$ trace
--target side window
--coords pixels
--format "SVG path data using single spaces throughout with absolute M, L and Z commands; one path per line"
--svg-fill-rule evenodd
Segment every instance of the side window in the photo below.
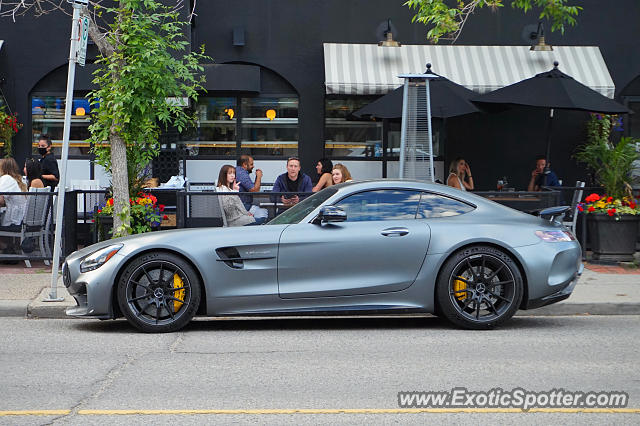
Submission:
M 417 218 L 433 218 L 454 216 L 466 213 L 472 211 L 474 207 L 451 198 L 436 194 L 428 193 L 422 193 L 420 204 L 418 211 Z
M 409 219 L 415 219 L 420 199 L 420 193 L 415 191 L 407 191 L 390 189 L 386 190 L 366 191 L 349 196 L 337 203 L 347 214 L 347 221 L 351 222 L 356 221 L 375 221 Z

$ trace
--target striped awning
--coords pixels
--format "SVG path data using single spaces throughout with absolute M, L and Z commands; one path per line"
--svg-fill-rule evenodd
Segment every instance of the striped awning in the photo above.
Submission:
M 434 72 L 479 93 L 486 93 L 552 69 L 554 61 L 558 61 L 560 70 L 594 90 L 610 98 L 614 98 L 615 86 L 599 49 L 595 46 L 554 46 L 551 52 L 530 51 L 530 46 L 482 46 L 404 45 L 400 47 L 382 47 L 372 44 L 356 44 L 324 43 L 325 75 L 326 94 L 359 95 L 384 94 L 403 84 L 400 74 L 423 73 L 430 62 Z
M 0 49 L 1 49 L 4 42 L 4 40 L 0 40 Z

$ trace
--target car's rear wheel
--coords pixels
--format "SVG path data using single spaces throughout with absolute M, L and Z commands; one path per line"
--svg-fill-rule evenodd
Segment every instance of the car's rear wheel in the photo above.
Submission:
M 488 246 L 472 246 L 455 253 L 444 265 L 439 275 L 436 290 L 436 300 L 440 313 L 455 325 L 470 329 L 487 329 L 503 323 L 514 315 L 522 299 L 523 280 L 519 269 L 511 257 L 501 250 Z
M 197 274 L 191 265 L 180 257 L 169 253 L 159 252 L 153 252 L 140 256 L 127 266 L 118 283 L 117 293 L 119 306 L 123 314 L 132 325 L 144 332 L 172 332 L 180 329 L 190 322 L 197 310 L 200 300 L 200 281 Z

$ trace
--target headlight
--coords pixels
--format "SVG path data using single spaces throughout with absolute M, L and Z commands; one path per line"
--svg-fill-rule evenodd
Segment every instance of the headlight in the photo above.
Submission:
M 123 244 L 115 244 L 103 248 L 91 254 L 84 258 L 80 264 L 80 269 L 82 273 L 91 271 L 97 269 L 105 263 L 119 251 L 123 246 Z
M 567 231 L 539 231 L 534 232 L 538 237 L 544 241 L 549 242 L 565 242 L 574 241 L 575 239 L 572 233 Z

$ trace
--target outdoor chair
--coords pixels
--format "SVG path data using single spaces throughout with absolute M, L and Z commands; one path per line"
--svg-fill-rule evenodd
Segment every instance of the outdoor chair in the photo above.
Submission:
M 45 194 L 39 196 L 37 193 L 49 193 L 50 188 L 45 188 L 30 188 L 29 193 L 36 193 L 35 195 L 26 195 L 27 199 L 27 203 L 23 220 L 20 230 L 14 231 L 0 231 L 0 236 L 4 236 L 20 238 L 20 244 L 28 238 L 35 238 L 42 257 L 49 257 L 49 251 L 45 248 L 46 238 L 46 227 L 50 201 L 50 196 Z M 24 260 L 26 267 L 31 267 L 30 261 L 27 259 Z M 10 257 L 13 255 L 5 255 L 5 257 Z
M 220 197 L 225 195 L 219 195 L 213 190 L 208 190 L 196 195 L 187 195 L 186 198 L 187 209 L 186 210 L 185 227 L 189 228 L 196 227 L 227 227 L 227 222 L 221 202 Z M 187 192 L 191 188 L 187 185 Z
M 569 228 L 574 235 L 576 234 L 576 227 L 577 219 L 579 214 L 578 207 L 583 195 L 583 189 L 585 186 L 585 182 L 580 181 L 576 181 L 575 189 L 573 193 L 571 204 L 571 209 L 567 213 L 564 219 L 563 224 Z

